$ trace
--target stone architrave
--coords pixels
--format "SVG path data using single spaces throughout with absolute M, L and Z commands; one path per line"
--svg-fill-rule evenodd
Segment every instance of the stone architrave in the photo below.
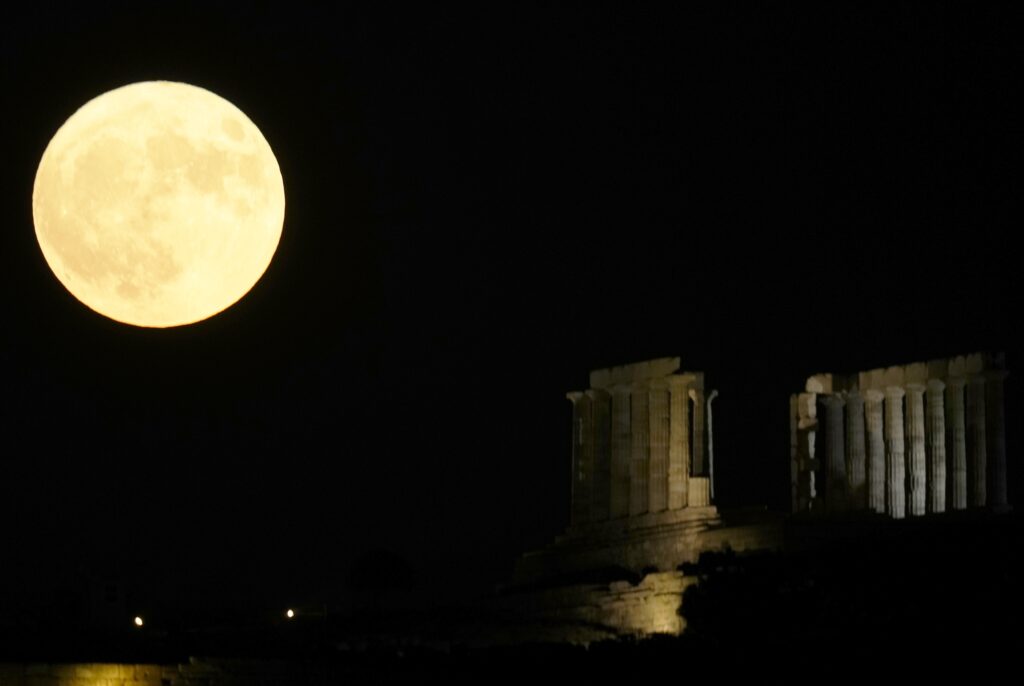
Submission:
M 987 502 L 987 449 L 985 391 L 985 378 L 979 374 L 969 378 L 967 386 L 967 415 L 969 435 L 968 472 L 968 482 L 969 506 L 974 507 L 984 507 Z
M 679 376 L 668 376 L 670 399 L 669 462 L 668 471 L 668 506 L 670 510 L 680 509 L 688 505 L 688 485 L 690 468 L 689 424 L 687 380 Z
M 634 516 L 647 513 L 649 504 L 649 438 L 650 434 L 649 419 L 649 405 L 648 386 L 646 382 L 638 382 L 633 385 L 631 395 L 631 454 L 629 515 Z
M 609 517 L 611 477 L 611 433 L 610 400 L 608 392 L 598 389 L 590 389 L 586 392 L 590 399 L 593 429 L 594 459 L 591 499 L 591 521 L 606 521 Z
M 965 406 L 964 396 L 966 381 L 964 377 L 949 377 L 946 386 L 947 440 L 949 448 L 949 488 L 948 493 L 950 507 L 954 510 L 964 510 L 967 506 L 967 460 Z
M 885 478 L 886 470 L 885 440 L 883 433 L 883 402 L 885 395 L 880 391 L 872 389 L 864 393 L 868 441 L 868 460 L 867 464 L 868 494 L 868 509 L 883 515 L 886 510 Z
M 827 433 L 826 452 L 826 506 L 829 511 L 845 510 L 847 490 L 843 412 L 845 401 L 840 395 L 823 395 L 822 400 L 827 409 L 826 429 Z
M 651 380 L 648 391 L 649 443 L 648 505 L 648 512 L 660 512 L 668 509 L 668 478 L 670 417 L 669 416 L 669 395 L 667 383 L 663 379 Z
M 903 413 L 903 399 L 905 392 L 902 387 L 888 386 L 885 392 L 885 419 L 886 465 L 887 476 L 886 481 L 886 511 L 892 518 L 901 519 L 905 517 L 905 443 Z
M 1009 373 L 1004 370 L 993 370 L 987 374 L 986 382 L 987 436 L 987 446 L 990 471 L 989 478 L 990 488 L 988 496 L 990 506 L 999 511 L 1006 511 L 1009 506 L 1007 492 L 1005 431 L 1005 415 L 1003 391 L 1004 380 Z
M 928 493 L 927 512 L 932 513 L 943 513 L 946 508 L 946 467 L 944 390 L 946 386 L 940 379 L 930 379 L 927 384 L 926 406 L 927 418 L 927 449 L 928 463 L 927 486 Z
M 703 390 L 690 388 L 688 392 L 689 397 L 693 403 L 692 442 L 692 476 L 706 476 L 706 461 L 704 443 L 705 430 L 704 405 L 704 397 Z
M 612 386 L 611 407 L 611 475 L 609 516 L 613 519 L 625 517 L 629 514 L 631 456 L 632 447 L 631 440 L 631 399 L 630 386 L 626 384 Z
M 907 450 L 907 473 L 909 480 L 909 491 L 908 514 L 919 517 L 926 513 L 926 462 L 925 439 L 924 400 L 925 385 L 912 383 L 906 385 L 906 413 L 905 417 Z
M 863 509 L 866 505 L 866 464 L 864 410 L 864 398 L 857 389 L 847 393 L 846 404 L 846 464 L 849 493 L 849 503 L 852 509 Z

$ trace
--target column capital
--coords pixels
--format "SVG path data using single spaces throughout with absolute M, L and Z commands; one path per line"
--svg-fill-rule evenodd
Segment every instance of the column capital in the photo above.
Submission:
M 609 395 L 608 391 L 604 389 L 599 389 L 591 388 L 584 392 L 591 400 L 595 400 L 599 398 L 604 398 Z
M 966 377 L 960 376 L 951 376 L 946 378 L 946 383 L 947 387 L 954 389 L 962 388 L 966 385 L 967 381 Z
M 926 385 L 919 383 L 909 383 L 905 385 L 905 390 L 910 393 L 921 394 L 926 390 Z
M 902 399 L 905 394 L 905 389 L 899 386 L 888 386 L 885 390 L 885 394 L 887 398 L 896 399 Z
M 654 378 L 656 379 L 651 379 L 646 382 L 647 390 L 658 391 L 663 391 L 668 390 L 668 381 L 664 378 Z
M 927 384 L 927 388 L 929 392 L 936 393 L 940 393 L 945 390 L 946 384 L 942 380 L 933 378 L 928 380 Z
M 880 402 L 884 399 L 885 395 L 882 391 L 875 389 L 869 389 L 864 392 L 864 396 L 867 401 L 872 402 Z
M 822 394 L 821 397 L 823 403 L 828 406 L 833 408 L 838 407 L 840 408 L 846 405 L 846 400 L 839 394 Z
M 861 401 L 864 397 L 860 390 L 856 388 L 845 392 L 845 396 L 848 402 L 853 402 L 855 403 Z
M 610 386 L 608 389 L 612 394 L 617 395 L 629 395 L 632 391 L 632 383 L 620 383 Z
M 675 392 L 681 390 L 685 390 L 691 383 L 692 379 L 686 376 L 676 375 L 671 375 L 665 378 L 665 380 L 672 391 Z
M 584 396 L 584 392 L 580 391 L 567 392 L 565 397 L 569 400 L 574 404 Z
M 699 403 L 698 397 L 703 395 L 702 389 L 697 389 L 689 388 L 688 391 L 688 395 L 690 399 L 694 401 L 694 403 Z

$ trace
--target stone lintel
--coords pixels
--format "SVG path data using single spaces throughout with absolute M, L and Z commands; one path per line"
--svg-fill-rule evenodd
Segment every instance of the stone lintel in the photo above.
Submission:
M 668 376 L 679 370 L 681 362 L 679 357 L 668 357 L 591 371 L 590 376 L 590 386 L 594 388 L 607 388 L 617 384 L 630 383 Z

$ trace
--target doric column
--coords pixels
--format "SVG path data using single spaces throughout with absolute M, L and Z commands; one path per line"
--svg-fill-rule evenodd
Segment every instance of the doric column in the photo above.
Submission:
M 712 501 L 715 497 L 714 480 L 713 422 L 712 407 L 713 401 L 718 397 L 718 390 L 712 390 L 706 401 L 707 409 L 707 442 L 709 482 L 709 495 Z
M 662 379 L 651 380 L 648 391 L 649 440 L 648 507 L 649 512 L 658 512 L 666 510 L 668 506 L 668 476 L 670 419 L 669 414 L 669 395 L 667 383 Z
M 944 394 L 945 384 L 939 379 L 930 379 L 927 385 L 926 407 L 927 413 L 927 437 L 928 471 L 927 479 L 928 489 L 928 500 L 927 509 L 929 513 L 941 513 L 945 511 L 946 503 L 946 467 Z
M 577 525 L 587 521 L 590 508 L 590 484 L 587 454 L 592 452 L 588 432 L 589 398 L 582 392 L 570 392 L 565 395 L 573 403 L 572 414 L 573 418 L 572 427 L 572 470 L 571 493 L 571 524 Z
M 845 462 L 845 444 L 843 420 L 843 409 L 846 401 L 839 395 L 824 395 L 821 399 L 827 409 L 826 475 L 826 506 L 829 511 L 835 511 L 845 509 L 845 502 L 847 491 L 846 469 Z
M 885 419 L 886 465 L 887 470 L 886 487 L 886 511 L 893 518 L 902 519 L 905 515 L 905 461 L 904 457 L 905 443 L 903 413 L 903 399 L 905 392 L 901 387 L 891 386 L 886 388 L 885 409 Z
M 885 396 L 880 390 L 867 390 L 865 394 L 865 403 L 868 440 L 868 462 L 867 466 L 868 492 L 868 508 L 880 514 L 885 513 L 885 475 L 886 471 L 885 444 L 883 433 L 883 400 Z
M 991 507 L 997 510 L 1004 510 L 1008 509 L 1006 461 L 1004 403 L 1003 394 L 1004 381 L 1008 373 L 1004 370 L 993 370 L 986 375 L 986 401 L 987 417 L 986 421 L 987 435 L 986 443 L 990 470 L 990 479 L 989 502 Z
M 908 513 L 913 516 L 925 515 L 926 509 L 926 457 L 925 453 L 924 384 L 906 384 L 906 413 L 905 417 L 907 450 L 907 470 L 909 477 L 909 494 Z
M 860 510 L 866 507 L 866 464 L 864 410 L 864 398 L 857 389 L 847 393 L 846 404 L 846 464 L 849 493 L 849 503 L 851 508 Z
M 670 397 L 670 422 L 668 484 L 669 509 L 679 509 L 687 506 L 687 496 L 690 465 L 689 424 L 687 380 L 678 376 L 670 376 L 668 380 Z
M 818 425 L 817 416 L 817 394 L 806 392 L 797 395 L 797 456 L 799 473 L 798 492 L 798 511 L 819 511 L 818 481 L 817 474 L 820 464 L 816 457 L 816 437 Z
M 630 387 L 626 385 L 619 385 L 612 388 L 611 405 L 611 460 L 610 517 L 614 519 L 628 516 L 629 510 L 631 455 L 631 400 Z
M 631 455 L 629 513 L 631 517 L 647 512 L 649 503 L 649 437 L 650 433 L 649 420 L 648 390 L 646 382 L 638 382 L 633 385 L 631 396 Z
M 608 392 L 598 389 L 591 389 L 586 392 L 590 399 L 593 430 L 593 474 L 591 496 L 591 521 L 603 521 L 609 519 L 611 474 L 611 437 L 610 400 Z
M 706 476 L 706 466 L 704 444 L 704 421 L 704 395 L 702 389 L 689 389 L 688 394 L 693 403 L 692 442 L 692 476 Z
M 946 394 L 947 434 L 950 456 L 950 487 L 948 492 L 951 509 L 962 510 L 967 508 L 967 458 L 965 408 L 964 395 L 966 380 L 962 377 L 949 377 L 947 381 Z
M 975 375 L 970 378 L 967 385 L 967 412 L 969 449 L 968 456 L 968 483 L 969 503 L 970 507 L 985 507 L 987 500 L 987 463 L 985 389 L 985 380 L 983 376 Z

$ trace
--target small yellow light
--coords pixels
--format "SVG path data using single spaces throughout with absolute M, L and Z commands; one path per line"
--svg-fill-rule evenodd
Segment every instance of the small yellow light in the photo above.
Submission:
M 142 627 L 143 625 L 143 620 L 140 616 L 136 616 L 134 619 L 134 625 L 138 627 Z
M 286 614 L 286 617 L 290 619 L 294 618 L 295 614 L 294 610 L 292 609 L 288 609 L 285 614 Z

